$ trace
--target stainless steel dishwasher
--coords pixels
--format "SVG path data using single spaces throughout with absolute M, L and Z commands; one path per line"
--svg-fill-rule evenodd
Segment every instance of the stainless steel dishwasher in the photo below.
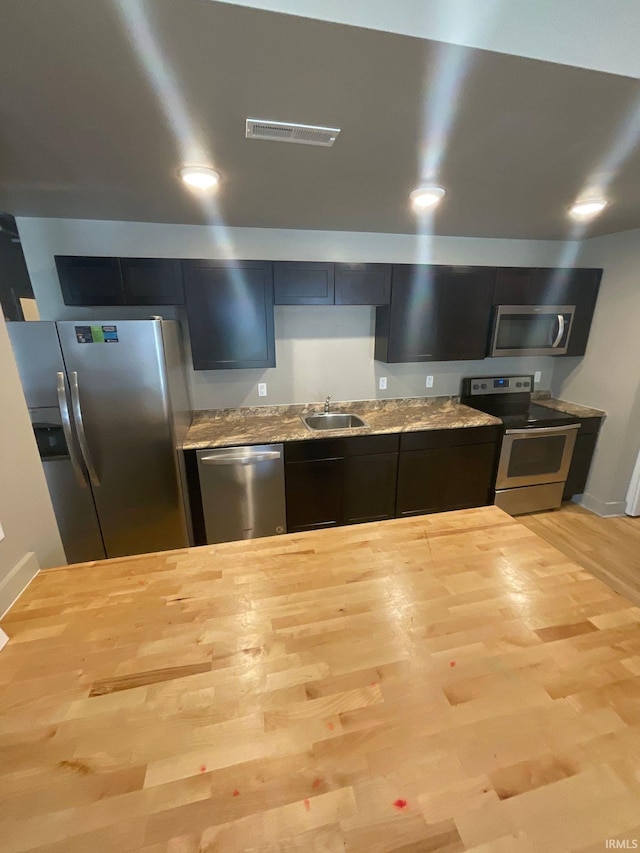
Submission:
M 286 519 L 283 444 L 274 444 L 201 450 L 197 452 L 197 459 L 207 544 L 269 536 L 286 532 Z

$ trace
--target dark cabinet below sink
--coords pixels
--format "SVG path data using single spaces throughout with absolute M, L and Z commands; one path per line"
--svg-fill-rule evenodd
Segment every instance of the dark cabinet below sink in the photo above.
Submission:
M 327 438 L 285 444 L 285 482 L 287 509 L 287 532 L 298 532 L 332 526 L 380 520 L 394 516 L 399 438 L 396 434 L 347 438 Z

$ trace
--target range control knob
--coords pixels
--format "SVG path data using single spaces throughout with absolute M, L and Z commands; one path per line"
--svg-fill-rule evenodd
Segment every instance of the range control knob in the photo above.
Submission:
M 523 383 L 525 388 L 528 388 L 530 384 L 530 382 L 528 381 L 526 381 Z
M 479 386 L 477 383 L 473 385 L 473 390 L 479 390 Z
M 522 383 L 521 382 L 517 382 L 515 386 L 519 388 L 522 387 Z
M 487 387 L 486 383 L 482 383 L 481 387 L 482 389 L 486 389 Z

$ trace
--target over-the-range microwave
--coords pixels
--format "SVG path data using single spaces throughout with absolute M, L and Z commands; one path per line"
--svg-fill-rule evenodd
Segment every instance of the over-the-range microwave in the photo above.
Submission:
M 575 305 L 501 305 L 496 307 L 495 311 L 490 351 L 490 356 L 562 355 L 567 353 L 575 310 Z

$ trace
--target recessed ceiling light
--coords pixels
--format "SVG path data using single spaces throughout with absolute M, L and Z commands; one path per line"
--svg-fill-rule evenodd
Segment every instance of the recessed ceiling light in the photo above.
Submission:
M 192 187 L 203 190 L 213 189 L 220 183 L 220 174 L 210 167 L 198 166 L 191 166 L 180 169 L 180 176 L 184 183 Z
M 413 208 L 417 211 L 421 211 L 426 210 L 436 205 L 442 198 L 445 194 L 444 188 L 437 186 L 425 186 L 414 189 L 409 196 Z
M 590 198 L 578 201 L 570 207 L 570 214 L 574 217 L 580 219 L 587 219 L 595 216 L 601 212 L 607 205 L 608 201 L 602 198 Z

